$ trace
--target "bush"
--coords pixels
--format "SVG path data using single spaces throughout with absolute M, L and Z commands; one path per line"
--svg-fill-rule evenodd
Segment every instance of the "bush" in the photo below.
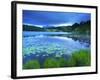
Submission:
M 67 60 L 63 58 L 59 58 L 58 62 L 59 62 L 60 67 L 66 67 L 67 61 Z
M 91 58 L 90 51 L 88 50 L 79 50 L 81 51 L 77 51 L 73 53 L 72 52 L 72 57 L 76 62 L 76 66 L 89 66 L 91 63 Z
M 66 66 L 69 67 L 75 67 L 76 66 L 76 62 L 75 59 L 73 59 L 72 57 L 66 61 Z
M 90 51 L 88 50 L 81 50 L 73 52 L 71 57 L 69 59 L 59 58 L 58 62 L 59 62 L 60 67 L 72 67 L 85 66 L 90 66 L 91 62 L 91 58 Z
M 44 63 L 44 68 L 55 68 L 60 67 L 60 66 L 57 60 L 52 58 L 47 58 Z
M 23 65 L 23 69 L 35 69 L 40 68 L 40 64 L 38 60 L 31 60 L 29 61 L 25 64 Z

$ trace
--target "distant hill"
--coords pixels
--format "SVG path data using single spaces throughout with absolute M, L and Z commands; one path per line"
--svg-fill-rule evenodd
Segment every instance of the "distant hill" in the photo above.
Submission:
M 62 26 L 54 27 L 53 26 L 51 27 L 46 28 L 48 27 L 41 28 L 36 26 L 23 25 L 23 31 L 42 31 L 55 32 L 67 32 L 80 33 L 86 33 L 90 34 L 91 30 L 90 32 L 91 26 L 91 25 L 90 21 L 85 21 L 87 22 L 81 22 L 80 24 L 76 23 L 71 26 Z
M 23 26 L 23 31 L 44 31 L 44 29 L 36 26 L 24 25 Z

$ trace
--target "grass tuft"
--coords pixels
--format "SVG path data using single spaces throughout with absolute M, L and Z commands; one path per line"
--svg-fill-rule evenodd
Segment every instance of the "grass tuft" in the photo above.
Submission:
M 40 68 L 40 64 L 38 60 L 32 60 L 30 61 L 29 61 L 25 64 L 23 65 L 23 69 L 36 69 Z

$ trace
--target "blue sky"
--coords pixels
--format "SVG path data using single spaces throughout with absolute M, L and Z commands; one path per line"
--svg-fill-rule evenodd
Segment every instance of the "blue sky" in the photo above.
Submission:
M 36 25 L 41 27 L 46 26 L 44 27 L 53 26 L 65 25 L 68 26 L 66 25 L 71 25 L 75 23 L 80 23 L 82 21 L 86 21 L 91 19 L 91 15 L 88 13 L 81 13 L 67 12 L 58 12 L 44 11 L 39 11 L 27 10 L 23 10 L 23 24 Z

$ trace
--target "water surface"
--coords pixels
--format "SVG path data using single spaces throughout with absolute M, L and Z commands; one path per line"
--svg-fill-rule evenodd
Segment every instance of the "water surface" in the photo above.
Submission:
M 75 39 L 75 37 L 66 37 L 73 34 L 65 32 L 34 32 L 28 31 L 30 32 L 23 32 L 23 47 L 22 45 L 23 49 L 23 61 L 24 63 L 28 61 L 28 60 L 35 59 L 39 59 L 41 61 L 45 60 L 45 58 L 50 57 L 59 57 L 68 58 L 68 56 L 70 56 L 73 51 L 76 51 L 82 49 L 88 49 L 90 48 L 90 44 L 88 39 L 86 38 L 85 40 L 85 37 L 83 41 L 83 38 L 81 41 L 79 38 Z

